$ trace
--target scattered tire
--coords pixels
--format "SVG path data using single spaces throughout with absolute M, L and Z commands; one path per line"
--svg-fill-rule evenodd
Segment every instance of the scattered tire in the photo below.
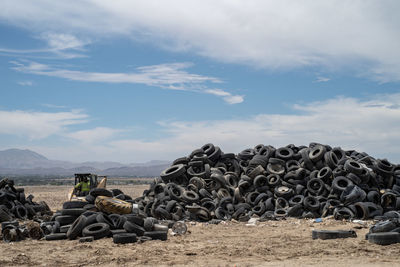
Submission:
M 353 238 L 357 237 L 355 231 L 351 230 L 313 230 L 312 233 L 312 239 L 320 239 L 324 240 L 328 239 L 347 238 Z
M 153 231 L 151 232 L 144 232 L 144 234 L 142 235 L 149 237 L 153 240 L 159 240 L 166 241 L 167 239 L 167 232 L 165 231 Z
M 57 233 L 53 234 L 47 235 L 45 237 L 45 240 L 49 241 L 58 240 L 62 240 L 67 239 L 67 237 L 66 233 Z
M 371 243 L 377 244 L 380 245 L 388 245 L 398 243 L 400 242 L 400 233 L 394 232 L 383 232 L 379 233 L 369 233 L 368 237 L 368 241 Z
M 113 235 L 113 242 L 118 244 L 122 244 L 133 243 L 137 242 L 137 238 L 136 234 L 132 233 L 121 233 Z

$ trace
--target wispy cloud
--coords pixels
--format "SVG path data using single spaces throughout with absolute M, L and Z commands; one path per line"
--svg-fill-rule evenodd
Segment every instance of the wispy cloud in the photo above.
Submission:
M 24 62 L 10 61 L 15 65 L 13 69 L 17 71 L 27 73 L 62 78 L 75 81 L 88 82 L 119 83 L 143 84 L 171 90 L 177 90 L 190 91 L 210 94 L 222 97 L 223 100 L 229 104 L 235 104 L 243 102 L 244 96 L 238 95 L 234 95 L 221 89 L 209 89 L 209 84 L 218 84 L 223 83 L 219 78 L 190 73 L 186 69 L 192 65 L 189 63 L 181 63 L 163 64 L 148 66 L 138 67 L 135 72 L 125 73 L 87 72 L 63 69 L 52 68 L 51 66 L 35 62 Z
M 61 105 L 57 105 L 53 104 L 43 103 L 44 104 L 40 104 L 45 107 L 50 108 L 60 109 L 67 108 L 66 106 Z
M 33 82 L 31 81 L 21 81 L 17 82 L 19 85 L 24 86 L 32 86 L 33 84 Z
M 86 57 L 86 55 L 82 52 L 85 52 L 85 47 L 92 42 L 88 39 L 79 39 L 75 36 L 70 34 L 47 32 L 40 34 L 37 38 L 44 41 L 46 44 L 43 48 L 35 49 L 16 49 L 0 47 L 0 53 L 8 55 L 14 55 L 31 57 L 44 56 L 49 56 L 49 55 L 64 59 L 69 59 L 73 58 Z
M 313 81 L 316 83 L 327 82 L 331 80 L 332 79 L 325 77 L 319 76 Z

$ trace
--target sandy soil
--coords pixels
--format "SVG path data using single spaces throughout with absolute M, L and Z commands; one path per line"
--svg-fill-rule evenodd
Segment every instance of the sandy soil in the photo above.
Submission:
M 182 236 L 170 236 L 167 241 L 151 241 L 144 243 L 120 245 L 114 244 L 110 238 L 95 241 L 91 243 L 80 243 L 76 241 L 42 241 L 28 240 L 16 243 L 0 243 L 0 266 L 99 266 L 168 265 L 203 266 L 297 266 L 301 265 L 328 266 L 387 266 L 400 265 L 398 254 L 400 250 L 400 244 L 385 246 L 374 245 L 363 239 L 368 228 L 357 229 L 360 225 L 354 223 L 329 220 L 325 220 L 321 223 L 315 223 L 311 220 L 288 219 L 283 221 L 272 221 L 259 223 L 254 226 L 232 222 L 215 225 L 204 223 L 193 223 L 188 225 L 189 232 Z M 35 194 L 35 201 L 44 200 L 54 209 L 60 208 L 70 187 L 50 187 L 26 187 L 26 192 Z M 359 237 L 355 238 L 329 240 L 312 240 L 310 232 L 314 229 L 354 229 Z M 133 196 L 138 196 L 148 186 L 125 186 L 120 189 Z

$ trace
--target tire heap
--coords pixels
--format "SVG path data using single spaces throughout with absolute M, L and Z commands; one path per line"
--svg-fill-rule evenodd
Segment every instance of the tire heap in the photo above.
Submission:
M 388 245 L 398 243 L 400 243 L 400 220 L 397 218 L 390 218 L 390 219 L 383 221 L 378 222 L 369 229 L 369 233 L 367 233 L 365 237 L 369 242 L 380 245 Z
M 43 220 L 52 215 L 51 211 L 47 204 L 43 201 L 37 202 L 33 201 L 34 196 L 30 195 L 26 197 L 24 192 L 24 188 L 14 188 L 14 180 L 5 179 L 0 180 L 0 220 L 2 228 L 2 234 L 3 238 L 6 242 L 13 241 L 18 241 L 29 237 L 40 238 L 33 228 L 34 227 L 27 227 L 20 225 L 18 221 L 35 220 Z
M 308 218 L 326 217 L 332 215 L 338 220 L 357 218 L 364 219 L 394 217 L 399 217 L 400 203 L 400 165 L 394 165 L 387 160 L 376 159 L 363 152 L 361 153 L 354 150 L 344 150 L 339 147 L 333 147 L 312 142 L 309 146 L 296 146 L 292 144 L 278 149 L 271 146 L 260 145 L 244 150 L 237 155 L 230 153 L 223 153 L 219 147 L 209 144 L 193 151 L 189 156 L 176 159 L 171 166 L 162 172 L 140 198 L 135 199 L 139 209 L 149 216 L 162 220 L 178 220 L 217 221 L 234 219 L 240 221 L 246 221 L 253 216 L 257 216 L 261 219 L 279 219 L 287 217 Z
M 49 222 L 42 222 L 41 227 L 46 240 L 55 240 L 68 239 L 73 240 L 79 238 L 79 242 L 90 242 L 94 240 L 108 237 L 112 237 L 114 243 L 133 243 L 138 241 L 143 242 L 149 240 L 167 240 L 168 230 L 172 226 L 171 222 L 165 222 L 162 224 L 155 218 L 149 217 L 138 209 L 132 209 L 133 199 L 129 196 L 124 194 L 121 190 L 117 189 L 109 190 L 101 188 L 97 188 L 91 190 L 86 197 L 86 201 L 68 201 L 63 204 L 63 209 L 56 212 Z M 109 206 L 104 208 L 101 206 L 102 200 L 109 200 L 105 204 L 117 202 L 118 206 Z

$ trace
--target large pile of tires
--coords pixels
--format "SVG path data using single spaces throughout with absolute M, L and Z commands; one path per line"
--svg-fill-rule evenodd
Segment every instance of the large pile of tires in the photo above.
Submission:
M 185 220 L 210 221 L 231 220 L 246 221 L 255 216 L 261 219 L 279 219 L 287 217 L 312 218 L 331 216 L 338 220 L 355 218 L 364 219 L 383 219 L 389 217 L 400 217 L 400 165 L 395 165 L 385 159 L 376 159 L 365 153 L 314 143 L 307 146 L 296 146 L 292 144 L 278 148 L 268 145 L 259 145 L 244 150 L 238 154 L 223 153 L 219 147 L 212 144 L 207 144 L 191 152 L 188 156 L 176 159 L 151 185 L 149 189 L 144 191 L 143 196 L 134 200 L 139 210 L 152 217 L 162 220 Z

